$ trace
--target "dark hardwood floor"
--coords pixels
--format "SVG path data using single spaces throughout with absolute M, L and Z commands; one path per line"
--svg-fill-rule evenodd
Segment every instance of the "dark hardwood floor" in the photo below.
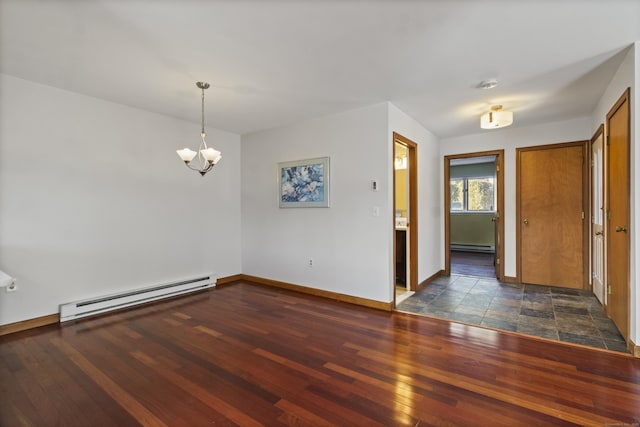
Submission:
M 0 426 L 203 426 L 207 425 L 386 426 L 467 425 L 471 426 L 640 425 L 640 361 L 629 356 L 531 338 L 399 312 L 383 312 L 244 282 L 228 285 L 211 291 L 67 325 L 54 325 L 0 337 Z
M 450 251 L 451 269 L 451 273 L 454 274 L 471 276 L 496 278 L 495 266 L 494 265 L 495 254 L 491 253 L 474 252 L 454 251 Z

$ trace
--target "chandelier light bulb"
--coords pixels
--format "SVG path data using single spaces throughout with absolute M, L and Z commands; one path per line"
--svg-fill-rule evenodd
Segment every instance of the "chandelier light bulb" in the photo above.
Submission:
M 181 150 L 176 150 L 176 151 L 183 161 L 187 162 L 187 163 L 192 161 L 193 159 L 197 154 L 198 153 L 188 148 L 185 148 Z

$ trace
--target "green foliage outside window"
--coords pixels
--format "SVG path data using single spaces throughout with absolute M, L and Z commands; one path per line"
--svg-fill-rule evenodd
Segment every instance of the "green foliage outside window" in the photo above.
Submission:
M 450 184 L 451 192 L 451 211 L 460 211 L 464 210 L 464 179 L 452 179 Z
M 472 179 L 468 179 L 468 204 L 467 209 L 470 211 L 490 211 L 494 210 L 494 178 L 474 178 Z
M 479 178 L 453 178 L 450 180 L 451 202 L 451 211 L 495 211 L 495 186 L 493 177 L 481 177 Z

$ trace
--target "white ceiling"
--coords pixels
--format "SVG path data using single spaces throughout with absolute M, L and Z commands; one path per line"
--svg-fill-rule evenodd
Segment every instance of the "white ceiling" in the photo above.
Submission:
M 241 134 L 293 123 L 301 120 L 389 100 L 441 138 L 479 132 L 479 116 L 495 102 L 514 112 L 516 127 L 586 115 L 592 111 L 631 43 L 640 40 L 640 0 L 495 0 L 389 1 L 381 0 L 235 0 L 217 1 L 123 0 L 0 0 L 0 72 L 22 78 L 199 123 L 200 94 L 194 83 L 200 79 L 212 84 L 206 95 L 207 125 Z M 480 80 L 497 77 L 500 86 L 488 91 L 476 88 Z

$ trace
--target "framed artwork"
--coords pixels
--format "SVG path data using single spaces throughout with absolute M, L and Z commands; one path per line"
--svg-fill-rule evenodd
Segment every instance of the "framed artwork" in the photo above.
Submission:
M 329 157 L 316 158 L 296 161 L 278 163 L 278 186 L 279 208 L 292 208 L 329 207 Z

